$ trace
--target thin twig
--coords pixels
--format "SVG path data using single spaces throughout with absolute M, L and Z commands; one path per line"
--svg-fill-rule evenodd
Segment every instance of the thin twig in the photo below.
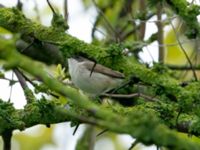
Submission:
M 19 81 L 12 79 L 11 79 L 4 77 L 0 78 L 0 79 L 5 80 L 10 82 L 14 82 L 15 83 Z
M 137 97 L 141 97 L 149 101 L 154 101 L 152 102 L 158 101 L 158 99 L 151 97 L 148 96 L 141 93 L 137 93 L 127 94 L 114 94 L 104 93 L 106 94 L 102 94 L 102 96 L 106 96 L 116 98 L 128 98 L 126 99 Z
M 186 66 L 178 65 L 174 65 L 166 64 L 167 67 L 174 70 L 192 70 L 191 66 Z M 200 66 L 193 66 L 193 69 L 198 70 L 200 70 Z
M 20 51 L 22 53 L 27 50 L 33 45 L 35 41 L 33 40 L 29 45 Z
M 134 22 L 138 22 L 151 23 L 155 23 L 162 22 L 163 23 L 168 22 L 172 20 L 177 18 L 178 17 L 176 14 L 175 16 L 166 18 L 167 19 L 161 19 L 163 20 L 158 19 L 153 21 L 149 20 L 135 19 L 129 19 L 128 21 Z
M 27 100 L 27 103 L 31 103 L 34 99 L 35 101 L 35 97 L 31 90 L 29 88 L 24 77 L 18 69 L 14 69 L 14 71 L 17 77 L 22 88 L 24 92 L 24 94 Z
M 33 87 L 37 87 L 37 84 L 35 83 L 26 76 L 25 77 L 24 73 L 22 73 L 18 68 L 18 72 L 23 76 L 25 80 L 29 82 Z M 59 98 L 59 96 L 51 92 L 48 92 L 48 94 L 49 94 L 54 97 L 57 98 Z M 46 94 L 47 94 L 47 93 L 46 93 Z
M 178 33 L 177 33 L 175 28 L 172 22 L 170 22 L 171 25 L 175 34 L 175 35 L 180 47 L 182 50 L 190 66 L 193 73 L 193 75 L 195 79 L 196 82 L 198 79 L 196 73 L 194 69 L 191 61 L 186 51 L 182 45 L 180 40 L 178 36 Z
M 122 41 L 126 38 L 137 32 L 140 28 L 140 25 L 135 25 L 137 24 L 133 21 L 129 21 L 132 23 L 133 29 L 128 32 L 124 34 L 121 33 L 122 31 L 119 32 L 119 35 L 121 35 L 120 40 Z M 147 19 L 147 20 L 151 18 L 151 17 L 155 15 L 153 14 L 151 14 L 146 17 Z M 131 18 L 134 18 L 133 14 L 131 12 L 129 13 Z
M 8 102 L 12 101 L 11 100 L 12 93 L 13 87 L 13 85 L 11 85 L 9 97 Z M 12 75 L 11 80 L 13 80 L 14 76 L 14 72 L 12 72 Z
M 192 40 L 185 40 L 180 43 L 176 42 L 168 44 L 151 44 L 150 46 L 152 47 L 173 47 L 179 45 L 180 44 L 184 45 L 182 44 L 187 44 L 192 42 Z M 137 47 L 137 44 L 139 48 L 142 47 L 149 46 L 149 45 L 151 43 L 139 41 L 134 43 L 133 44 L 134 48 L 136 44 Z
M 171 47 L 176 46 L 180 44 L 184 45 L 183 44 L 191 43 L 191 40 L 186 40 L 184 41 L 183 41 L 179 43 L 173 42 L 175 43 L 165 44 L 151 45 L 152 46 L 153 46 L 158 47 L 156 46 L 163 47 Z
M 104 129 L 104 130 L 100 132 L 95 136 L 97 137 L 103 134 L 108 131 L 110 130 L 108 129 Z
M 140 142 L 138 140 L 136 140 L 132 143 L 131 147 L 127 150 L 131 150 Z
M 80 124 L 77 124 L 75 127 L 75 128 L 72 135 L 75 135 L 76 131 L 77 131 Z
M 25 80 L 29 82 L 29 83 L 35 87 L 36 86 L 38 86 L 26 76 L 25 76 L 23 72 L 21 72 L 18 68 L 18 72 L 23 76 Z
M 102 94 L 102 96 L 106 96 L 116 98 L 129 98 L 138 97 L 139 95 L 139 93 L 125 94 L 127 95 L 123 94 L 112 94 L 104 93 L 106 94 Z
M 155 62 L 154 58 L 149 49 L 147 45 L 146 47 L 145 47 L 147 51 L 153 62 Z
M 146 23 L 145 22 L 141 22 L 139 30 L 139 40 L 141 40 L 141 42 L 144 38 L 144 37 L 146 30 Z M 144 16 L 142 16 L 146 18 L 146 14 L 147 14 L 145 7 L 146 9 L 146 0 L 140 0 L 140 5 L 139 3 L 140 7 L 139 5 L 140 9 L 139 7 L 141 13 L 145 15 Z
M 50 0 L 47 0 L 47 2 L 54 15 L 56 14 L 55 10 L 54 9 L 49 1 Z
M 106 34 L 102 31 L 100 31 L 102 30 L 96 27 L 94 27 L 93 30 L 92 36 L 94 40 L 95 35 L 94 37 L 94 32 L 97 31 L 101 34 L 102 34 L 102 36 L 106 37 Z
M 95 61 L 93 66 L 92 67 L 90 74 L 90 78 L 97 64 L 97 62 Z
M 131 79 L 129 80 L 126 82 L 125 82 L 121 85 L 112 91 L 111 94 L 113 94 L 117 92 L 119 90 L 127 86 L 131 81 Z
M 97 10 L 103 18 L 105 22 L 109 29 L 113 32 L 115 37 L 116 37 L 117 33 L 114 28 L 111 24 L 107 18 L 101 10 L 101 8 L 100 10 L 95 0 L 92 0 L 93 3 Z
M 14 69 L 14 72 L 16 75 L 22 88 L 24 89 L 22 90 L 26 90 L 28 87 L 28 86 L 25 79 L 18 70 L 19 69 Z
M 68 16 L 69 18 L 68 14 L 69 16 L 68 11 L 68 0 L 64 0 L 64 17 L 66 22 L 68 22 Z

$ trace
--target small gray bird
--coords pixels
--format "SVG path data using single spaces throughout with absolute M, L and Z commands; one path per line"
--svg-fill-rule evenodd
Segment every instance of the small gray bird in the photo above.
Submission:
M 96 64 L 96 63 L 92 61 L 87 59 L 80 56 L 74 56 L 76 57 L 69 58 L 68 61 L 69 73 L 71 77 L 71 79 L 75 86 L 79 88 L 83 91 L 94 96 L 97 96 L 105 93 L 119 86 L 123 82 L 124 76 L 123 74 L 117 71 L 115 71 L 109 68 L 99 64 Z

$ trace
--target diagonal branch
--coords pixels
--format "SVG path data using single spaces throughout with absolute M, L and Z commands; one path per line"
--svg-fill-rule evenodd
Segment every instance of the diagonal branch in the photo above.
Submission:
M 175 34 L 175 35 L 180 47 L 182 50 L 188 62 L 193 73 L 193 75 L 195 79 L 196 82 L 198 79 L 197 75 L 196 74 L 195 70 L 191 61 L 185 49 L 182 45 L 177 32 L 176 31 L 176 30 L 172 22 L 170 22 L 171 25 Z
M 16 75 L 23 90 L 24 92 L 25 97 L 26 95 L 27 103 L 30 103 L 34 101 L 35 99 L 34 95 L 30 89 L 29 88 L 24 77 L 21 72 L 17 69 L 14 69 L 14 72 Z

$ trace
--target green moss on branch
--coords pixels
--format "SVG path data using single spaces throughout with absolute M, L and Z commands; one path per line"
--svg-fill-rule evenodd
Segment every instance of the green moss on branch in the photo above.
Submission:
M 13 125 L 8 122 L 2 123 L 2 132 L 8 128 L 21 129 L 40 123 L 47 124 L 71 120 L 75 120 L 82 122 L 91 123 L 110 130 L 117 133 L 126 133 L 136 138 L 140 141 L 148 145 L 150 144 L 154 144 L 167 147 L 173 149 L 200 149 L 200 144 L 192 142 L 191 140 L 187 138 L 179 137 L 175 131 L 172 131 L 160 122 L 159 116 L 156 112 L 148 110 L 148 112 L 144 111 L 145 110 L 138 107 L 127 112 L 127 108 L 121 108 L 121 111 L 117 113 L 114 107 L 110 109 L 99 106 L 88 100 L 86 96 L 81 95 L 77 90 L 67 86 L 65 86 L 56 80 L 52 78 L 45 72 L 44 65 L 29 58 L 17 52 L 13 40 L 8 40 L 0 39 L 0 57 L 5 63 L 5 67 L 8 69 L 18 67 L 38 78 L 50 89 L 68 98 L 70 102 L 78 108 L 85 115 L 81 116 L 79 114 L 43 100 L 39 101 L 35 101 L 25 106 L 24 110 L 18 110 L 13 109 L 11 116 L 16 116 L 11 120 L 16 120 Z M 143 82 L 157 88 L 164 93 L 160 95 L 161 101 L 163 95 L 169 95 L 179 102 L 177 108 L 183 108 L 185 112 L 190 111 L 186 108 L 198 100 L 198 90 L 191 90 L 179 86 L 179 82 L 165 74 L 158 73 L 139 64 L 137 64 L 129 58 L 121 56 L 116 59 L 114 65 L 112 65 L 112 61 L 108 56 L 115 55 L 115 49 L 111 48 L 103 48 L 85 43 L 63 32 L 57 32 L 55 29 L 42 26 L 27 19 L 17 9 L 4 8 L 0 8 L 0 26 L 4 27 L 11 31 L 33 37 L 39 40 L 59 44 L 63 53 L 66 58 L 74 54 L 80 53 L 84 53 L 102 63 L 102 58 L 106 57 L 105 64 L 115 69 L 122 70 L 128 77 L 133 75 L 138 78 Z M 165 115 L 169 110 L 163 107 L 158 111 L 161 115 Z M 169 119 L 174 120 L 174 115 L 168 115 Z M 196 89 L 197 89 L 197 86 L 191 86 Z

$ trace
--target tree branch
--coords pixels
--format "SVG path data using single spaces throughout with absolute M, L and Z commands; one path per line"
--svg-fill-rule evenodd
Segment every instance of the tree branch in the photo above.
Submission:
M 113 49 L 99 47 L 85 43 L 63 32 L 58 32 L 54 29 L 41 26 L 26 19 L 21 13 L 14 9 L 10 9 L 0 8 L 0 25 L 12 31 L 22 33 L 33 37 L 41 41 L 54 42 L 62 47 L 61 50 L 66 58 L 76 53 L 84 52 L 93 58 L 97 58 L 98 61 L 106 57 L 107 61 L 108 61 L 107 66 L 117 67 L 118 70 L 122 70 L 127 76 L 132 75 L 140 79 L 140 81 L 152 86 L 153 90 L 159 89 L 160 93 L 156 93 L 159 97 L 160 101 L 157 103 L 148 105 L 148 103 L 142 104 L 134 107 L 126 108 L 118 105 L 110 107 L 101 106 L 91 101 L 85 96 L 79 93 L 76 89 L 66 86 L 49 76 L 44 69 L 45 65 L 32 60 L 16 51 L 14 41 L 13 39 L 6 39 L 0 38 L 0 59 L 4 60 L 4 69 L 20 68 L 41 80 L 50 90 L 54 91 L 67 98 L 70 104 L 76 106 L 75 108 L 71 107 L 69 110 L 61 106 L 56 105 L 53 101 L 47 101 L 43 99 L 27 104 L 23 110 L 16 110 L 13 108 L 10 116 L 14 122 L 15 126 L 8 123 L 2 123 L 2 130 L 15 128 L 22 129 L 41 123 L 42 124 L 55 123 L 65 121 L 74 121 L 84 122 L 108 129 L 114 132 L 128 134 L 136 138 L 141 142 L 145 144 L 154 144 L 172 149 L 190 149 L 199 150 L 200 145 L 187 138 L 178 136 L 176 132 L 169 129 L 166 125 L 173 128 L 174 117 L 177 112 L 177 108 L 182 107 L 185 113 L 191 114 L 191 110 L 198 110 L 199 106 L 196 102 L 199 97 L 199 82 L 192 83 L 184 88 L 180 86 L 178 81 L 165 74 L 161 74 L 154 71 L 134 62 L 128 57 L 121 56 L 115 63 L 109 61 L 108 56 L 113 56 Z M 4 109 L 8 104 L 4 102 L 0 102 L 6 105 L 3 108 L 1 104 L 0 114 L 10 109 Z M 194 127 L 189 131 L 199 133 L 199 129 Z M 170 101 L 174 97 L 177 99 L 178 103 Z M 163 124 L 167 119 L 171 124 Z M 149 136 L 146 139 L 146 133 L 154 136 Z M 0 118 L 1 122 L 6 120 Z M 72 110 L 76 108 L 76 112 Z
M 170 22 L 171 25 L 176 37 L 177 42 L 178 40 L 179 45 L 185 56 L 191 68 L 195 81 L 199 80 L 198 79 L 197 75 L 196 74 L 195 69 L 193 67 L 192 60 L 191 62 L 190 58 L 187 53 L 185 49 L 182 45 L 177 32 L 176 31 L 176 30 L 172 22 Z
M 155 84 L 161 85 L 169 89 L 180 84 L 177 81 L 173 79 L 168 76 L 163 76 L 159 74 L 150 71 L 150 70 L 143 66 L 134 62 L 132 62 L 132 59 L 128 57 L 123 57 L 122 55 L 116 60 L 114 64 L 113 63 L 108 56 L 112 56 L 113 57 L 111 58 L 116 57 L 111 54 L 113 52 L 110 47 L 104 48 L 85 43 L 63 32 L 57 32 L 57 30 L 52 30 L 54 29 L 42 26 L 41 26 L 31 21 L 26 19 L 21 13 L 14 9 L 15 10 L 8 8 L 0 8 L 0 26 L 4 27 L 13 32 L 22 32 L 25 34 L 30 34 L 37 39 L 41 41 L 44 41 L 57 44 L 61 46 L 60 50 L 66 58 L 72 56 L 70 55 L 79 54 L 87 54 L 90 58 L 94 58 L 99 62 L 108 62 L 104 65 L 116 70 L 121 70 L 126 76 L 133 75 L 139 78 L 146 83 Z M 15 29 L 13 28 L 13 24 L 15 24 Z M 19 18 L 22 19 L 18 23 Z
M 191 69 L 191 66 L 187 66 L 177 65 L 166 64 L 167 67 L 174 70 L 184 70 L 182 71 L 186 70 L 190 70 L 194 69 L 195 70 L 200 70 L 200 66 L 193 66 Z
M 2 137 L 4 143 L 3 150 L 11 150 L 11 141 L 12 135 L 12 130 L 10 131 L 11 130 L 6 130 L 8 131 L 3 132 Z
M 164 39 L 163 24 L 164 23 L 160 22 L 155 23 L 157 24 L 158 31 L 157 42 L 158 40 L 158 45 L 162 45 L 164 44 L 163 37 Z M 163 7 L 161 2 L 160 1 L 157 5 L 157 20 L 162 20 L 162 13 Z M 159 62 L 164 63 L 164 47 L 160 46 L 158 47 L 159 51 Z
M 153 101 L 154 102 L 159 100 L 153 97 L 148 96 L 144 94 L 140 93 L 125 94 L 114 94 L 110 93 L 112 94 L 108 93 L 106 93 L 101 95 L 104 96 L 116 98 L 126 98 L 124 99 L 128 98 L 126 99 L 137 97 L 141 97 L 148 101 Z
M 19 71 L 17 70 L 19 69 L 14 69 L 14 71 L 18 79 L 20 84 L 24 91 L 25 90 L 28 88 L 28 87 L 26 83 L 26 81 Z
M 68 14 L 69 16 L 68 11 L 68 0 L 64 0 L 64 17 L 66 22 L 68 22 Z
M 7 40 L 3 42 L 0 38 L 0 43 L 2 43 L 0 46 L 0 58 L 7 61 L 6 68 L 14 67 L 19 67 L 36 77 L 40 78 L 51 90 L 56 92 L 68 98 L 69 102 L 75 105 L 81 110 L 84 110 L 91 118 L 87 117 L 85 120 L 89 123 L 93 122 L 100 127 L 105 128 L 117 133 L 123 133 L 128 134 L 138 139 L 145 144 L 153 143 L 157 145 L 163 145 L 167 147 L 173 148 L 184 149 L 191 149 L 198 150 L 200 147 L 198 144 L 194 143 L 187 138 L 187 142 L 181 137 L 177 136 L 177 133 L 169 130 L 166 126 L 160 124 L 159 119 L 155 115 L 153 111 L 149 111 L 144 114 L 146 108 L 141 111 L 141 108 L 137 109 L 134 111 L 129 111 L 128 116 L 127 113 L 121 114 L 121 112 L 116 114 L 116 108 L 113 113 L 111 110 L 101 107 L 96 104 L 89 101 L 87 97 L 81 94 L 75 89 L 65 86 L 56 80 L 47 75 L 40 63 L 32 61 L 27 57 L 20 54 L 14 49 L 14 44 Z M 29 104 L 25 107 L 23 115 L 19 112 L 15 112 L 19 115 L 15 114 L 16 120 L 20 120 L 24 122 L 26 127 L 34 125 L 39 123 L 42 124 L 52 123 L 65 121 L 70 119 L 74 120 L 75 119 L 80 120 L 83 118 L 83 114 L 79 115 L 73 112 L 72 108 L 69 110 L 55 107 L 51 101 L 40 100 L 33 103 Z M 20 122 L 15 128 L 23 129 L 24 127 L 23 123 Z M 147 133 L 148 131 L 150 135 L 154 134 L 154 136 L 147 139 L 143 135 Z M 169 139 L 174 139 L 175 142 L 171 143 Z M 149 123 L 149 118 L 152 120 Z
M 27 103 L 30 103 L 34 101 L 35 99 L 35 97 L 33 93 L 29 88 L 24 77 L 21 72 L 17 69 L 14 69 L 14 71 L 17 77 L 22 88 L 24 92 L 25 97 L 26 95 Z

